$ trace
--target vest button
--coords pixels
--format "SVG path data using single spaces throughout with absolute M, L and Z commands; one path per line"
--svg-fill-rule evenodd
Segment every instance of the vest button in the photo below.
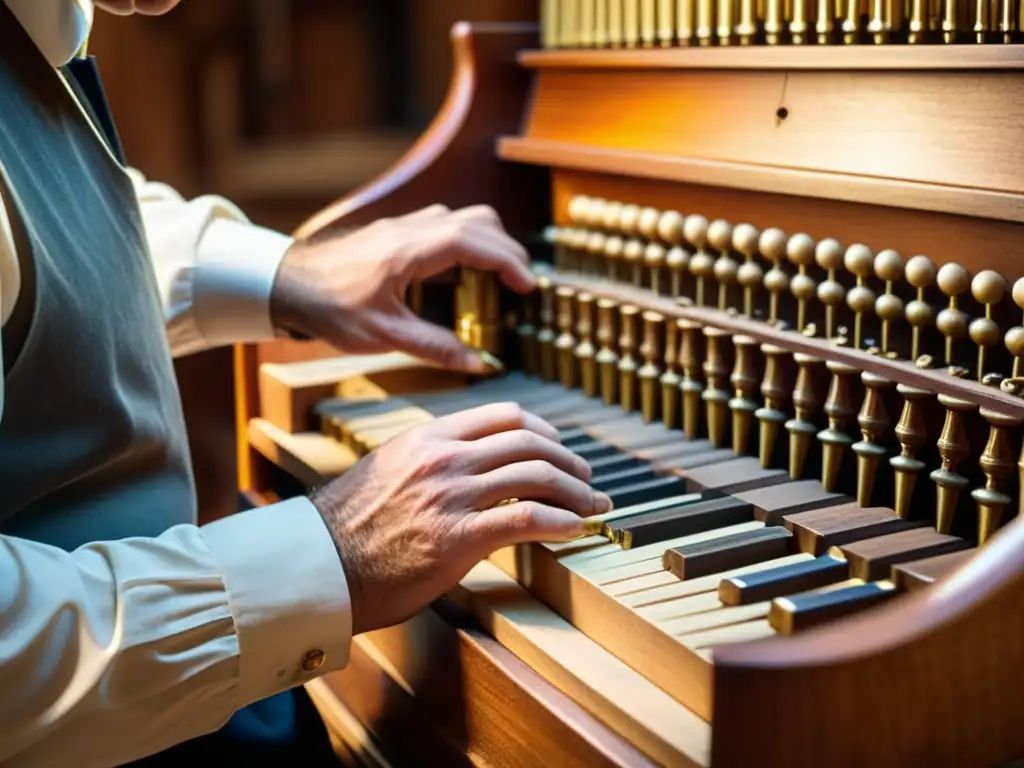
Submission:
M 321 650 L 313 650 L 306 654 L 302 662 L 302 666 L 305 671 L 310 672 L 315 670 L 322 666 L 325 660 L 325 653 Z

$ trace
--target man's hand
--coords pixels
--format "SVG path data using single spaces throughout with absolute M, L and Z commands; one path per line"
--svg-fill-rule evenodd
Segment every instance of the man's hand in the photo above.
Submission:
M 402 351 L 451 369 L 477 373 L 488 370 L 478 353 L 466 347 L 453 332 L 417 318 L 404 302 L 409 285 L 462 266 L 498 273 L 503 282 L 517 292 L 528 293 L 536 286 L 525 249 L 505 232 L 495 211 L 483 205 L 452 212 L 439 204 L 396 219 L 384 219 L 351 234 L 315 243 L 296 243 L 283 259 L 272 291 L 271 316 L 277 326 L 325 340 L 345 353 L 362 354 Z
M 326 521 L 340 553 L 351 593 L 354 635 L 402 622 L 452 588 L 478 562 L 496 550 L 519 542 L 568 540 L 583 533 L 582 517 L 609 511 L 611 499 L 589 487 L 590 471 L 588 464 L 559 443 L 555 429 L 537 417 L 524 412 L 517 404 L 492 404 L 441 418 L 389 441 L 312 499 Z

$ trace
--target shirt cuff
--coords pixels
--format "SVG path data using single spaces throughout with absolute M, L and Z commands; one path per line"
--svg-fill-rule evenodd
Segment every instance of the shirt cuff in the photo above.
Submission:
M 203 534 L 221 567 L 240 648 L 240 707 L 347 666 L 352 630 L 351 601 L 344 572 L 336 547 L 319 512 L 307 498 L 298 498 L 232 515 L 204 526 Z
M 276 335 L 270 315 L 270 296 L 278 268 L 293 239 L 275 231 L 228 218 L 216 218 L 207 227 L 198 246 L 193 288 L 193 311 L 199 333 L 210 346 L 216 346 L 270 340 Z

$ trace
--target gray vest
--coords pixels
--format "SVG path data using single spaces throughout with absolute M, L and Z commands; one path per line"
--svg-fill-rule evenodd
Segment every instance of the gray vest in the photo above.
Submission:
M 0 533 L 72 549 L 88 542 L 155 536 L 177 524 L 196 522 L 195 497 L 182 412 L 157 289 L 132 184 L 64 82 L 50 66 L 4 4 L 0 1 L 0 187 L 16 233 L 15 240 L 25 283 L 3 341 L 8 350 L 3 413 L 0 419 Z

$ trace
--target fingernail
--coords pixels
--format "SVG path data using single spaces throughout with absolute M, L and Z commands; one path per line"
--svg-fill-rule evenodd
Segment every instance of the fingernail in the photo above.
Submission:
M 590 535 L 600 534 L 603 530 L 604 525 L 603 521 L 597 519 L 583 518 L 583 536 Z
M 609 512 L 613 509 L 613 501 L 609 496 L 603 493 L 599 493 L 595 495 L 595 514 L 603 514 Z
M 505 373 L 505 366 L 500 360 L 490 353 L 485 350 L 478 351 L 478 356 L 483 365 L 490 370 L 499 373 Z

